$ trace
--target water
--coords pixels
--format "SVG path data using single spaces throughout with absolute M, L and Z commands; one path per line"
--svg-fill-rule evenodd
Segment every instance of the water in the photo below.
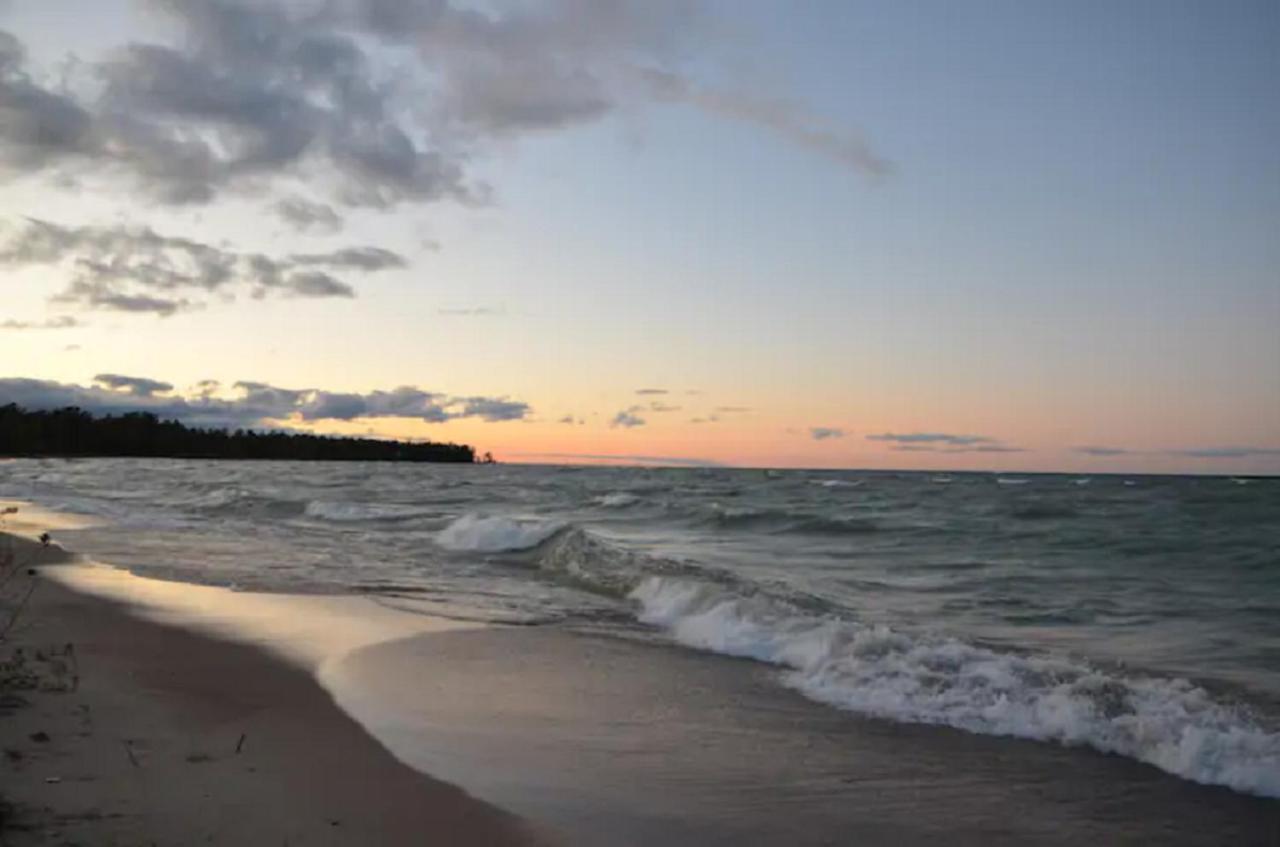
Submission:
M 268 591 L 368 594 L 393 607 L 463 618 L 583 630 L 637 640 L 671 639 L 699 649 L 778 665 L 778 683 L 835 708 L 895 721 L 947 725 L 971 732 L 1085 746 L 1143 761 L 1184 778 L 1266 796 L 1280 796 L 1280 480 L 1260 479 L 724 470 L 86 460 L 23 460 L 0 463 L 0 495 L 101 518 L 101 525 L 57 534 L 66 546 L 146 575 Z

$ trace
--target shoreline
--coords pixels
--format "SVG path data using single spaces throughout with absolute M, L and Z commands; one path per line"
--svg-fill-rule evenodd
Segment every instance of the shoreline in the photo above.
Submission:
M 0 693 L 1 801 L 0 844 L 73 843 L 403 845 L 433 843 L 503 847 L 550 842 L 527 822 L 400 762 L 337 704 L 313 674 L 251 644 L 239 643 L 175 624 L 146 619 L 119 602 L 73 590 L 39 571 L 67 566 L 74 558 L 58 548 L 43 548 L 18 536 L 4 535 L 18 553 L 21 568 L 38 568 L 37 576 L 17 575 L 7 585 L 9 595 L 30 593 L 21 617 L 0 647 L 7 679 Z
M 552 626 L 511 628 L 464 624 L 388 610 L 366 597 L 266 595 L 140 577 L 17 538 L 48 565 L 20 626 L 20 643 L 43 651 L 39 691 L 7 691 L 0 707 L 0 795 L 13 806 L 0 819 L 0 846 L 46 843 L 385 844 L 511 845 L 569 843 L 631 847 L 650 845 L 893 843 L 897 844 L 1070 845 L 1081 843 L 1274 844 L 1280 835 L 1280 802 L 1186 781 L 1132 760 L 1084 749 L 864 718 L 823 706 L 776 684 L 776 668 L 755 662 Z M 283 614 L 300 619 L 265 630 L 262 624 Z

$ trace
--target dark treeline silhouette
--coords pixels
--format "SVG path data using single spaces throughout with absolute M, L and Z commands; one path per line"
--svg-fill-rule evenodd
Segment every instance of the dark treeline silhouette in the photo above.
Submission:
M 357 461 L 364 460 L 473 463 L 476 459 L 473 447 L 449 443 L 405 442 L 296 433 L 193 428 L 143 412 L 95 416 L 75 406 L 47 411 L 29 411 L 11 403 L 0 408 L 0 456 L 90 456 Z

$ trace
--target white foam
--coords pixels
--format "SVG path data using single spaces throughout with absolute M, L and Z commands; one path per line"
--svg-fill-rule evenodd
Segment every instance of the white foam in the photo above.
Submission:
M 565 526 L 562 522 L 539 519 L 527 519 L 502 516 L 485 516 L 469 513 L 458 518 L 437 534 L 436 543 L 449 550 L 468 552 L 497 552 L 523 550 L 537 546 Z
M 412 506 L 389 503 L 360 503 L 340 501 L 310 501 L 305 508 L 305 514 L 310 517 L 337 522 L 358 522 L 363 521 L 410 518 L 430 514 L 430 511 L 420 506 Z
M 665 628 L 682 644 L 725 654 L 750 658 L 788 668 L 783 681 L 816 701 L 862 714 L 897 721 L 944 725 L 977 733 L 1083 745 L 1136 759 L 1191 780 L 1269 797 L 1280 797 L 1280 735 L 1263 730 L 1241 709 L 1215 701 L 1205 689 L 1179 679 L 1121 677 L 1073 661 L 996 652 L 953 639 L 910 636 L 884 627 L 808 615 L 769 598 L 736 596 L 713 584 L 651 576 L 630 594 L 640 605 L 640 620 Z
M 636 495 L 626 492 L 613 492 L 597 498 L 596 503 L 601 506 L 607 508 L 623 508 L 639 502 L 640 498 Z

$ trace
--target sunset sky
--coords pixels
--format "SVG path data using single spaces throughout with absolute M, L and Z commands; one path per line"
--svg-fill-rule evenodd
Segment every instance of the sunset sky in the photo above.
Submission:
M 508 461 L 633 461 L 774 466 L 1280 473 L 1280 3 L 1118 0 L 971 2 L 516 0 L 0 0 L 0 403 L 151 409 L 201 424 L 267 426 L 464 441 Z

